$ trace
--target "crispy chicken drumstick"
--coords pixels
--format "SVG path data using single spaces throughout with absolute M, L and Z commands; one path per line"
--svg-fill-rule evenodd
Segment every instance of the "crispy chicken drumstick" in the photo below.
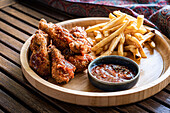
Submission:
M 48 38 L 48 34 L 46 34 L 38 33 L 41 31 L 37 31 L 35 35 L 32 38 L 30 46 L 30 49 L 32 53 L 30 59 L 29 63 L 30 67 L 34 70 L 41 76 L 45 76 L 50 75 L 50 63 L 49 56 L 47 50 L 47 41 L 45 37 L 44 36 L 45 34 Z
M 74 72 L 76 69 L 76 67 L 72 64 L 66 60 L 65 59 L 63 55 L 61 53 L 57 48 L 54 47 L 56 46 L 52 46 L 50 47 L 51 51 L 52 65 L 52 78 L 54 78 L 55 79 L 57 83 L 67 83 L 71 80 L 70 79 L 74 78 Z

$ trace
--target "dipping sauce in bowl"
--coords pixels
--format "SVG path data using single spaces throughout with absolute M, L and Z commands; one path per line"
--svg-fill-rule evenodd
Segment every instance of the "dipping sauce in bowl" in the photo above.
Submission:
M 98 79 L 101 80 L 111 82 L 121 82 L 132 79 L 134 78 L 135 74 L 133 74 L 133 72 L 129 69 L 127 68 L 129 67 L 119 65 L 109 64 L 100 64 L 102 65 L 98 65 L 92 68 L 91 73 L 94 76 Z
M 137 82 L 140 74 L 140 69 L 137 63 L 134 61 L 128 58 L 120 56 L 112 55 L 110 56 L 106 56 L 97 58 L 90 63 L 88 67 L 88 76 L 89 80 L 95 87 L 105 91 L 117 91 L 129 89 L 133 87 Z

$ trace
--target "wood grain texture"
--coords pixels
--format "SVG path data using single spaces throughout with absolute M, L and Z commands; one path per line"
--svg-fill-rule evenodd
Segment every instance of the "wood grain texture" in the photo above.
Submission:
M 1 108 L 0 110 L 0 113 L 5 113 L 4 110 L 3 112 Z
M 170 93 L 170 83 L 166 88 L 166 91 L 167 89 Z
M 44 101 L 39 97 L 35 95 L 27 90 L 22 86 L 18 84 L 11 79 L 6 76 L 5 75 L 1 73 L 0 76 L 1 74 L 0 79 L 0 85 L 9 91 L 15 96 L 21 100 L 19 101 L 22 101 L 31 108 L 38 112 L 57 112 L 55 113 L 59 112 L 59 111 Z
M 0 0 L 0 8 L 2 8 L 16 3 L 16 0 Z
M 153 112 L 159 113 L 163 112 L 161 113 L 165 113 L 168 112 L 170 109 L 169 108 L 157 102 L 152 99 L 147 99 L 139 103 L 141 104 L 141 105 Z
M 148 113 L 148 112 L 135 105 L 123 105 L 125 106 L 121 106 L 117 109 L 120 109 L 124 111 L 122 112 L 130 113 L 134 112 L 134 109 L 136 113 Z
M 19 40 L 23 42 L 25 42 L 29 37 L 29 36 L 18 30 L 12 27 L 7 24 L 3 23 L 5 22 L 0 21 L 1 29 L 8 32 L 10 34 L 14 36 Z
M 15 39 L 4 33 L 0 31 L 0 41 L 1 41 L 5 44 L 9 46 L 19 52 L 20 52 L 21 48 L 23 45 L 21 42 Z
M 0 12 L 1 18 L 2 19 L 11 24 L 25 31 L 26 32 L 30 33 L 31 34 L 35 33 L 36 29 L 28 25 L 21 21 L 19 21 L 19 20 L 12 17 L 2 12 Z
M 4 92 L 1 90 L 0 91 L 0 95 L 1 99 L 0 100 L 0 105 L 3 105 L 4 108 L 8 110 L 8 112 L 15 113 L 20 113 L 18 112 L 27 113 L 31 113 L 31 111 L 30 111 L 23 106 L 19 103 L 9 96 Z
M 163 91 L 158 93 L 153 97 L 157 99 L 169 107 L 170 107 L 170 95 L 167 93 Z
M 21 59 L 22 69 L 25 76 L 30 83 L 36 88 L 42 92 L 50 96 L 63 101 L 81 105 L 100 106 L 109 106 L 126 104 L 135 102 L 149 97 L 160 91 L 162 89 L 169 83 L 169 70 L 170 72 L 169 65 L 169 56 L 165 53 L 169 52 L 169 46 L 167 42 L 163 39 L 161 34 L 157 31 L 156 32 L 156 36 L 154 40 L 155 40 L 157 47 L 155 51 L 151 54 L 147 52 L 149 56 L 144 63 L 144 61 L 140 61 L 140 66 L 144 65 L 147 66 L 147 64 L 149 69 L 143 67 L 142 70 L 140 79 L 137 84 L 136 86 L 131 89 L 123 91 L 113 92 L 97 92 L 95 91 L 99 91 L 90 85 L 86 76 L 86 74 L 84 74 L 85 76 L 80 75 L 80 76 L 77 75 L 71 82 L 67 84 L 67 87 L 70 83 L 70 87 L 76 88 L 72 89 L 64 86 L 59 86 L 48 82 L 41 78 L 31 69 L 30 68 L 28 64 L 27 53 L 31 38 L 28 39 L 24 45 L 21 51 L 20 57 Z M 82 19 L 77 19 L 59 23 L 61 25 L 68 29 L 69 29 L 77 25 L 78 26 L 83 26 L 85 27 L 99 23 L 107 21 L 107 19 L 103 18 L 86 18 Z M 82 86 L 81 88 L 79 83 L 78 85 L 77 82 L 81 80 L 86 79 L 80 84 L 84 84 L 85 87 Z M 150 71 L 150 70 L 152 66 L 152 71 Z M 80 78 L 76 80 L 76 77 Z M 164 72 L 163 70 L 164 67 Z
M 2 54 L 10 59 L 14 62 L 15 62 L 19 63 L 17 64 L 20 65 L 19 54 L 12 50 L 6 46 L 0 43 L 0 48 L 1 46 L 0 53 Z
M 38 27 L 38 23 L 39 21 L 29 16 L 14 9 L 9 7 L 6 7 L 2 9 L 2 11 L 6 11 L 5 12 L 14 16 L 29 23 L 35 27 Z

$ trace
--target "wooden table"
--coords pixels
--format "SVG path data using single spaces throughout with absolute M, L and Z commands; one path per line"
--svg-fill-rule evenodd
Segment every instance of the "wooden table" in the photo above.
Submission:
M 166 113 L 170 112 L 170 85 L 169 85 L 157 94 L 149 98 L 139 102 L 127 105 L 110 107 L 104 107 L 106 108 L 99 107 L 81 106 L 67 103 L 51 98 L 43 94 L 30 85 L 24 77 L 22 73 L 21 68 L 19 57 L 20 51 L 23 44 L 32 34 L 36 31 L 38 23 L 41 18 L 45 18 L 48 21 L 55 22 L 59 22 L 74 18 L 78 18 L 75 16 L 69 15 L 62 12 L 54 9 L 48 8 L 42 4 L 30 3 L 22 3 L 11 0 L 0 0 L 0 59 L 0 70 L 1 68 L 0 77 L 0 112 L 10 112 L 14 113 L 25 112 L 23 113 L 30 112 L 79 112 L 83 113 L 94 112 L 128 112 L 132 113 L 139 112 L 145 113 L 146 112 L 162 112 Z

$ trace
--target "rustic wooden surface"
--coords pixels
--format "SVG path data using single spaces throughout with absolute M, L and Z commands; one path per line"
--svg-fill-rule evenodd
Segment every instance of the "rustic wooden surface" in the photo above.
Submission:
M 77 17 L 70 15 L 64 13 L 59 11 L 54 10 L 54 11 L 50 10 L 41 4 L 20 2 L 19 3 L 14 1 L 10 2 L 12 0 L 1 0 L 6 2 L 1 2 L 0 7 L 0 66 L 0 89 L 1 87 L 0 94 L 0 112 L 10 112 L 14 113 L 23 112 L 72 112 L 80 112 L 84 113 L 93 112 L 114 112 L 116 113 L 121 112 L 126 113 L 131 112 L 129 113 L 142 112 L 142 113 L 149 112 L 158 112 L 158 113 L 162 112 L 166 113 L 170 112 L 170 84 L 160 92 L 153 96 L 149 98 L 139 102 L 132 104 L 125 105 L 121 106 L 109 107 L 101 108 L 103 107 L 96 107 L 82 106 L 71 104 L 66 103 L 49 97 L 43 94 L 31 86 L 28 82 L 24 77 L 22 73 L 19 58 L 20 51 L 23 44 L 31 35 L 36 30 L 38 21 L 42 17 L 46 18 L 49 21 L 55 22 L 59 22 Z

